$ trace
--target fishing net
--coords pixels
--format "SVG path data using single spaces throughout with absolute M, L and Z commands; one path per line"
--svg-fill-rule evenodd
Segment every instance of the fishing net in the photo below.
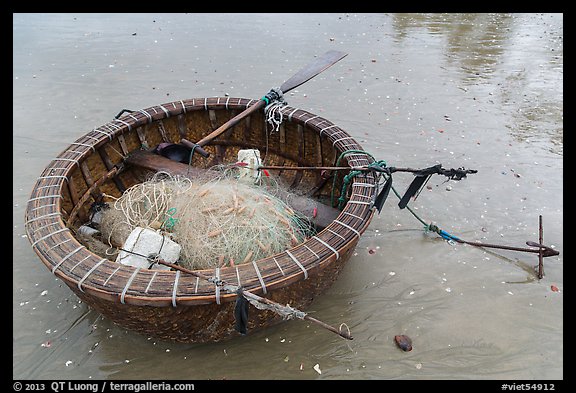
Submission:
M 220 176 L 210 179 L 193 179 L 172 176 L 161 172 L 144 182 L 137 184 L 127 190 L 103 212 L 100 228 L 105 242 L 114 245 L 124 244 L 130 233 L 137 227 L 156 229 L 181 246 L 179 265 L 191 269 L 198 269 L 228 266 L 245 263 L 279 253 L 301 242 L 313 233 L 313 227 L 307 218 L 296 212 L 286 203 L 274 195 L 274 187 L 265 187 L 240 182 L 226 170 Z

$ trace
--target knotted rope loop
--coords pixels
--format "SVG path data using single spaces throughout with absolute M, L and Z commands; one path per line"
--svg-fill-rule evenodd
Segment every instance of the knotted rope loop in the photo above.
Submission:
M 426 224 L 425 228 L 425 232 L 432 232 L 436 233 L 449 242 L 461 242 L 461 239 L 443 230 L 442 230 L 437 226 L 431 223 L 427 225 Z
M 282 91 L 278 88 L 272 88 L 266 95 L 262 97 L 262 100 L 266 102 L 265 113 L 266 120 L 272 127 L 272 132 L 278 132 L 279 127 L 283 120 L 283 114 L 281 109 L 288 104 L 284 99 Z

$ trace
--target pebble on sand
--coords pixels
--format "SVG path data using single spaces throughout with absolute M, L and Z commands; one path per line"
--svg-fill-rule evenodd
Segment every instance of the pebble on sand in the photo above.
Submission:
M 408 336 L 404 335 L 397 335 L 393 337 L 395 338 L 394 339 L 399 348 L 407 352 L 412 350 L 412 341 Z

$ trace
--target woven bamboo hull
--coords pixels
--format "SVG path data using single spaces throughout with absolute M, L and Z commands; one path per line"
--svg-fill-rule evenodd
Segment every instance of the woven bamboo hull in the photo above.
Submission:
M 86 295 L 74 286 L 70 286 L 77 296 L 97 311 L 119 325 L 127 329 L 138 332 L 148 337 L 152 337 L 164 340 L 188 343 L 197 342 L 214 342 L 240 335 L 235 331 L 234 302 L 229 302 L 219 305 L 215 303 L 193 306 L 167 307 L 139 306 L 128 306 L 120 307 L 115 303 Z M 351 250 L 335 263 L 331 264 L 325 269 L 311 276 L 306 280 L 302 280 L 290 285 L 270 292 L 266 297 L 281 304 L 286 304 L 299 309 L 305 309 L 311 304 L 315 297 L 332 285 L 345 263 L 350 258 Z M 260 310 L 251 307 L 249 311 L 248 332 L 249 333 L 283 322 L 283 318 L 272 311 Z
M 127 114 L 89 132 L 74 142 L 47 166 L 38 179 L 29 199 L 25 217 L 27 234 L 33 248 L 48 269 L 67 284 L 83 301 L 122 327 L 153 337 L 182 342 L 198 342 L 217 341 L 239 335 L 234 330 L 234 306 L 237 294 L 226 292 L 212 282 L 179 272 L 141 269 L 123 265 L 94 254 L 76 237 L 76 230 L 89 216 L 89 207 L 102 193 L 117 196 L 129 187 L 143 180 L 141 171 L 124 164 L 124 158 L 134 151 L 152 148 L 162 142 L 179 142 L 182 137 L 195 142 L 255 102 L 243 98 L 213 97 L 171 102 Z M 356 177 L 349 188 L 350 199 L 338 217 L 326 228 L 303 243 L 274 256 L 231 267 L 202 270 L 203 275 L 222 280 L 264 297 L 303 310 L 335 280 L 372 218 L 376 179 L 372 173 Z M 343 152 L 353 150 L 342 161 L 344 165 L 357 166 L 370 164 L 372 160 L 352 137 L 339 127 L 327 120 L 303 110 L 287 106 L 282 109 L 285 119 L 278 132 L 270 133 L 266 125 L 263 112 L 257 112 L 204 147 L 211 155 L 207 160 L 195 154 L 191 165 L 204 168 L 220 163 L 234 162 L 239 149 L 257 148 L 266 155 L 267 165 L 313 166 L 331 166 Z M 313 194 L 320 200 L 327 200 L 332 190 L 332 179 L 326 181 L 317 171 L 286 171 L 274 172 L 292 189 Z M 250 307 L 248 328 L 250 333 L 281 321 L 281 317 L 270 311 L 263 311 Z M 336 173 L 335 197 L 339 196 L 342 175 Z

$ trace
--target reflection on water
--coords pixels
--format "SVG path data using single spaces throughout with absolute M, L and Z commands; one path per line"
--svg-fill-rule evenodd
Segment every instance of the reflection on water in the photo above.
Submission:
M 562 154 L 563 148 L 563 17 L 551 19 L 549 15 L 533 15 L 531 20 L 524 15 L 510 14 L 465 13 L 461 14 L 395 14 L 392 18 L 397 45 L 411 45 L 415 36 L 429 44 L 436 42 L 439 36 L 442 40 L 440 44 L 444 47 L 445 68 L 457 66 L 459 78 L 465 91 L 481 84 L 497 86 L 496 91 L 489 91 L 493 103 L 508 107 L 512 104 L 511 118 L 506 127 L 516 140 L 533 143 L 552 142 L 547 148 L 552 152 Z M 544 31 L 535 28 L 537 23 L 547 25 Z M 492 98 L 501 98 L 496 103 Z
M 456 64 L 461 68 L 461 77 L 464 84 L 475 84 L 490 77 L 495 71 L 494 67 L 497 63 L 512 32 L 513 20 L 510 14 L 467 14 L 394 14 L 393 21 L 397 40 L 401 42 L 414 33 L 419 37 L 418 28 L 424 28 L 428 36 L 432 38 L 436 36 L 444 39 L 446 64 L 452 66 Z

